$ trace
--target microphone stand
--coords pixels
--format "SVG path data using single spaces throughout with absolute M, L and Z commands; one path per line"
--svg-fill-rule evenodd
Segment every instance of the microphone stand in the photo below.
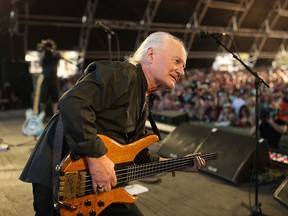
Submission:
M 106 25 L 100 21 L 96 21 L 95 24 L 96 26 L 101 28 L 106 32 L 107 36 L 108 43 L 109 59 L 111 62 L 112 58 L 112 50 L 111 41 L 112 35 L 116 35 L 114 31 L 113 31 Z
M 262 216 L 266 214 L 263 214 L 260 207 L 261 205 L 262 204 L 258 202 L 258 186 L 259 182 L 258 177 L 259 154 L 259 134 L 258 130 L 259 126 L 259 103 L 260 105 L 259 96 L 259 86 L 262 82 L 265 86 L 269 88 L 269 86 L 264 80 L 260 78 L 256 72 L 255 72 L 248 66 L 236 55 L 229 49 L 219 40 L 220 36 L 210 36 L 215 39 L 217 43 L 230 53 L 232 54 L 233 58 L 239 61 L 245 68 L 248 71 L 255 77 L 255 88 L 256 92 L 255 97 L 256 98 L 255 111 L 256 118 L 255 119 L 255 127 L 256 131 L 255 135 L 256 139 L 256 143 L 254 163 L 255 171 L 254 176 L 255 174 L 255 203 L 251 210 L 251 215 L 254 216 Z

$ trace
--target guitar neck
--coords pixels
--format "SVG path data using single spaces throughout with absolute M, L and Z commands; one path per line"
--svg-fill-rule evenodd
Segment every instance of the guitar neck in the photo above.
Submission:
M 35 92 L 34 97 L 33 110 L 33 114 L 36 115 L 38 114 L 39 110 L 39 102 L 41 87 L 44 77 L 43 74 L 40 74 L 37 79 L 37 83 Z
M 116 170 L 116 174 L 117 178 L 119 184 L 126 183 L 131 181 L 136 180 L 155 175 L 161 173 L 177 170 L 184 168 L 188 166 L 193 166 L 194 162 L 194 156 L 187 156 L 187 157 L 162 161 L 149 163 L 140 165 L 135 165 L 129 166 L 124 169 L 122 169 Z M 212 160 L 217 158 L 217 153 L 209 153 L 207 154 L 202 154 L 201 157 L 207 161 Z

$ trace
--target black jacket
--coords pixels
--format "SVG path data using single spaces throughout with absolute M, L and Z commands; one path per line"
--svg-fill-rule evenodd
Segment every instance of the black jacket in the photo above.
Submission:
M 110 137 L 123 144 L 129 143 L 145 135 L 145 124 L 147 117 L 147 113 L 144 109 L 147 87 L 147 82 L 140 65 L 136 67 L 128 62 L 121 62 L 99 61 L 90 64 L 87 68 L 83 77 L 69 90 L 59 99 L 59 108 L 62 118 L 64 130 L 63 155 L 71 151 L 78 157 L 84 156 L 93 157 L 99 157 L 105 154 L 107 150 L 104 143 L 96 134 L 103 134 Z M 51 187 L 51 183 L 53 152 L 53 143 L 55 131 L 55 119 L 52 118 L 43 132 L 21 175 L 20 179 L 27 182 L 38 183 Z M 148 147 L 137 155 L 135 163 L 144 163 L 152 161 L 158 161 L 160 157 L 149 154 Z

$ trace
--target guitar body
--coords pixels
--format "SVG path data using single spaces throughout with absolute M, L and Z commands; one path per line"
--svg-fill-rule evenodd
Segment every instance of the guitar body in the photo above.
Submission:
M 40 135 L 44 128 L 43 121 L 43 120 L 45 116 L 45 112 L 40 112 L 40 114 L 34 114 L 32 109 L 28 109 L 25 113 L 26 119 L 22 127 L 22 133 L 27 136 L 33 136 L 35 137 Z
M 42 74 L 38 76 L 34 99 L 33 109 L 27 109 L 25 114 L 26 118 L 26 119 L 24 123 L 22 126 L 22 133 L 27 136 L 32 136 L 36 137 L 40 135 L 44 128 L 43 121 L 43 120 L 45 116 L 45 112 L 43 111 L 39 112 L 38 108 L 39 104 L 40 92 L 42 83 L 44 79 L 44 77 Z
M 72 161 L 69 154 L 61 163 L 61 175 L 59 181 L 59 196 L 60 216 L 73 216 L 98 215 L 108 206 L 113 203 L 134 203 L 138 200 L 136 195 L 131 195 L 123 188 L 123 184 L 135 180 L 155 175 L 160 173 L 167 172 L 183 168 L 189 166 L 193 166 L 195 157 L 193 155 L 189 155 L 183 158 L 159 161 L 137 165 L 133 163 L 135 157 L 141 150 L 160 140 L 156 134 L 152 134 L 126 145 L 122 145 L 107 136 L 99 135 L 105 144 L 108 150 L 107 155 L 115 165 L 115 171 L 117 179 L 117 184 L 110 192 L 106 192 L 102 194 L 93 194 L 91 175 L 89 173 L 89 168 L 86 159 L 82 158 L 76 161 Z M 207 154 L 201 154 L 201 157 L 205 159 L 205 161 L 216 159 L 218 153 L 209 153 Z
M 84 215 L 98 215 L 108 206 L 113 203 L 135 203 L 137 200 L 137 196 L 131 195 L 122 187 L 114 187 L 110 192 L 106 192 L 102 194 L 96 194 L 92 193 L 87 195 L 80 188 L 86 188 L 86 175 L 88 171 L 88 165 L 86 159 L 82 158 L 76 161 L 72 161 L 69 155 L 62 163 L 62 168 L 61 170 L 63 174 L 60 178 L 59 196 L 60 198 L 60 216 L 74 216 L 81 213 Z M 153 134 L 127 145 L 121 145 L 114 140 L 104 135 L 99 135 L 104 142 L 108 150 L 107 155 L 116 165 L 119 164 L 133 163 L 135 157 L 141 150 L 160 140 L 158 136 Z M 78 180 L 81 183 L 73 184 L 70 183 Z M 84 183 L 82 185 L 81 181 L 82 179 Z

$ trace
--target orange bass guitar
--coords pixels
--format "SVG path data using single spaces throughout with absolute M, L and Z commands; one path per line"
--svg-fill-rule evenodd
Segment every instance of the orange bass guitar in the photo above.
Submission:
M 106 192 L 102 194 L 94 194 L 92 187 L 92 182 L 89 174 L 88 165 L 86 159 L 82 158 L 76 161 L 72 161 L 69 155 L 62 162 L 61 174 L 59 184 L 59 196 L 60 216 L 89 216 L 93 215 L 96 216 L 102 212 L 106 207 L 113 203 L 121 203 L 128 204 L 137 202 L 137 195 L 131 195 L 124 189 L 123 185 L 131 181 L 136 180 L 155 175 L 160 173 L 172 171 L 183 168 L 189 165 L 193 165 L 194 157 L 190 156 L 182 158 L 137 165 L 133 163 L 135 157 L 141 150 L 158 141 L 159 141 L 158 135 L 152 134 L 127 145 L 122 145 L 107 136 L 99 135 L 108 149 L 107 155 L 114 163 L 117 180 L 117 184 L 110 192 Z M 201 154 L 206 161 L 216 159 L 217 153 Z

